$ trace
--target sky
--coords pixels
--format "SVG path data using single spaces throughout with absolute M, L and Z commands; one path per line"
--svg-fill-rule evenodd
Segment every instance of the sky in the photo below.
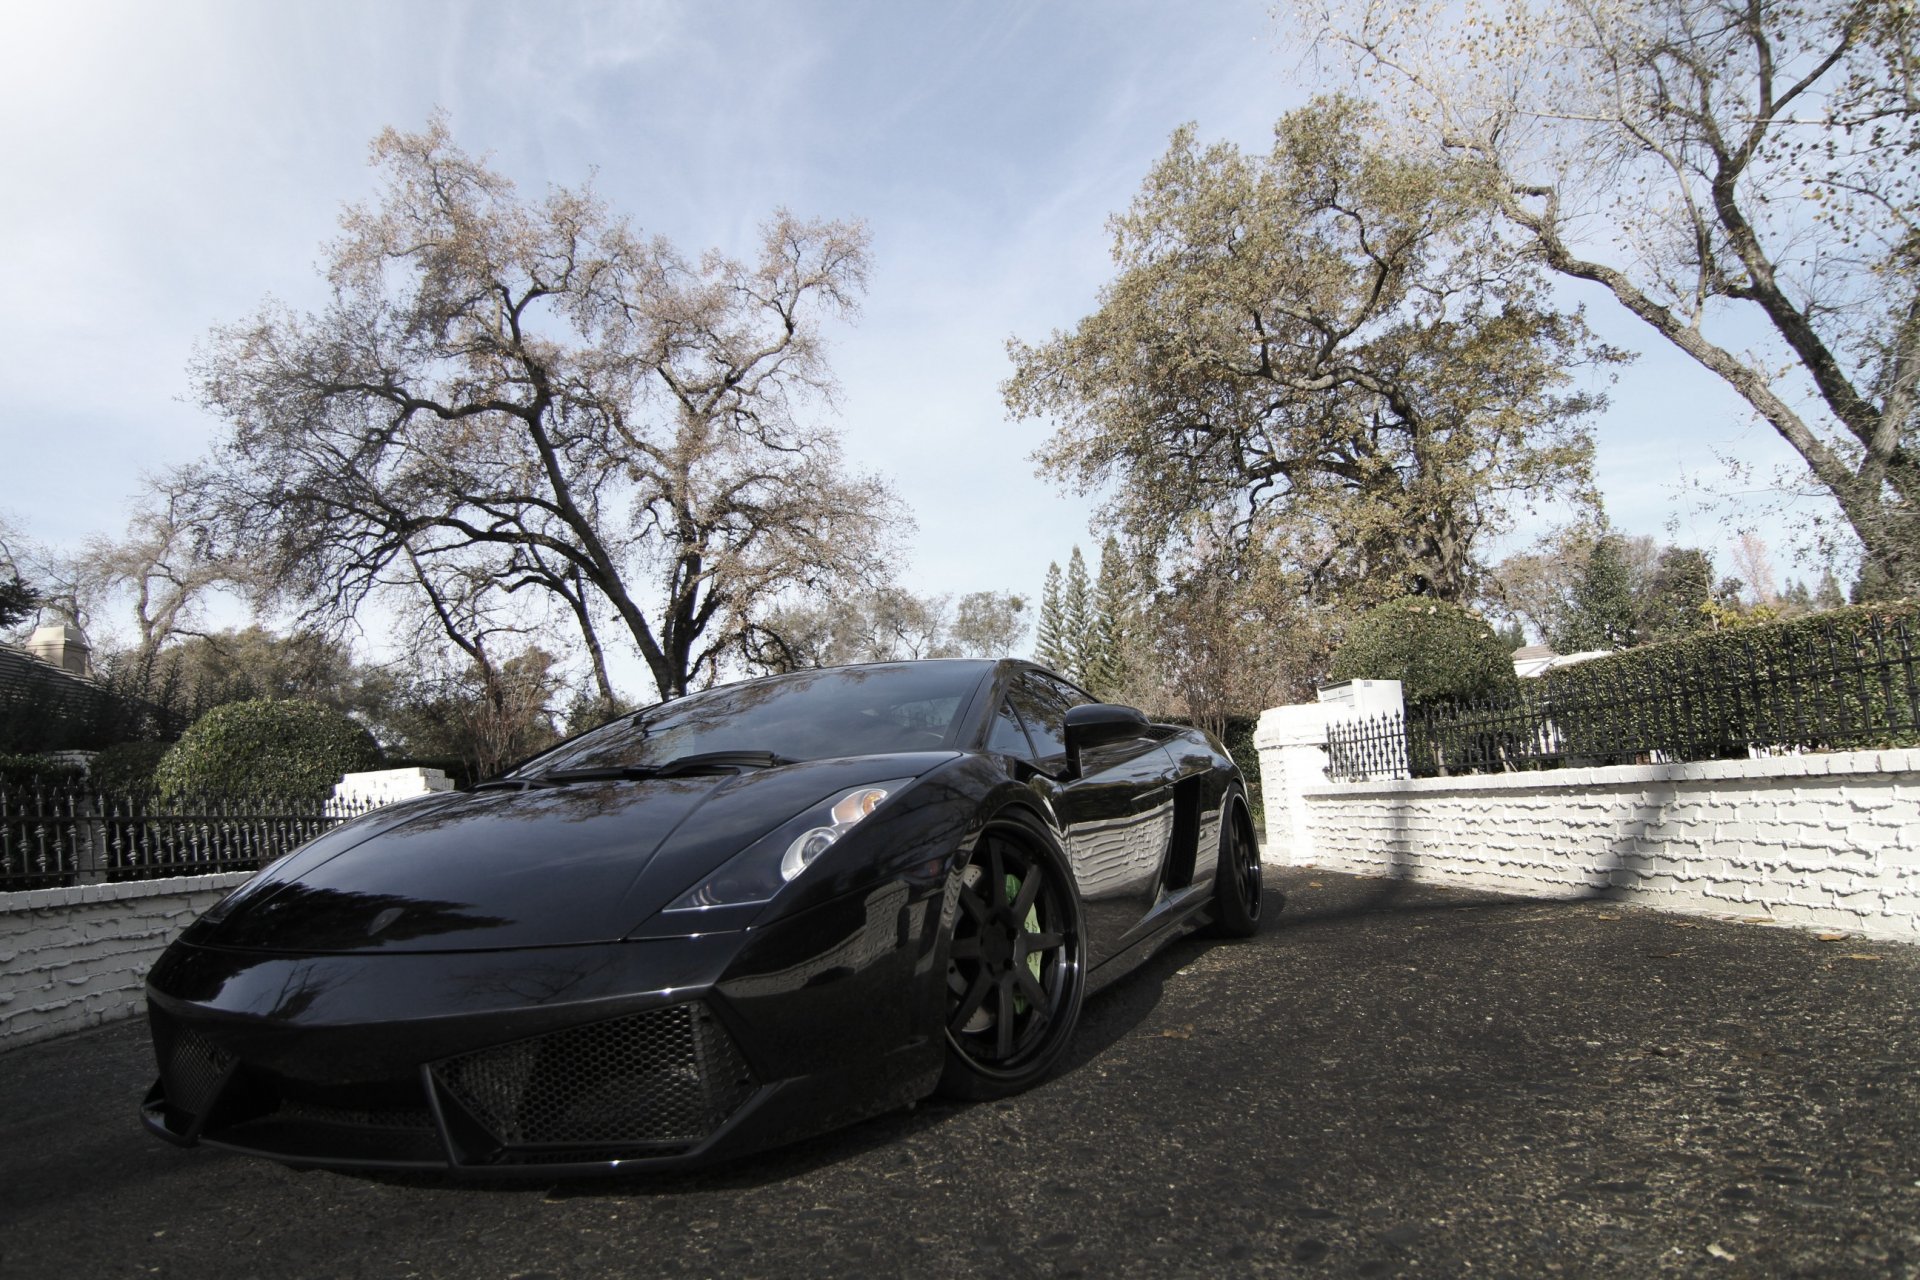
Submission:
M 898 577 L 922 594 L 1011 589 L 1036 601 L 1047 563 L 1096 546 L 1090 499 L 1061 492 L 1033 471 L 1045 424 L 1009 421 L 1000 399 L 1009 336 L 1035 341 L 1089 313 L 1112 270 L 1106 217 L 1124 208 L 1178 126 L 1263 151 L 1275 117 L 1309 97 L 1312 75 L 1263 0 L 1057 0 L 1051 3 L 425 3 L 0 3 L 0 247 L 10 302 L 0 316 L 0 511 L 36 539 L 57 546 L 120 531 L 141 474 L 194 460 L 218 427 L 194 401 L 186 366 L 210 327 L 244 318 L 270 296 L 303 308 L 321 301 L 315 265 L 344 205 L 374 193 L 367 143 L 386 124 L 416 130 L 440 107 L 461 147 L 488 155 L 526 193 L 587 178 L 614 208 L 685 249 L 750 253 L 756 224 L 779 205 L 807 217 L 859 217 L 872 233 L 871 284 L 858 322 L 829 332 L 848 458 L 890 477 L 917 522 Z M 1718 457 L 1747 460 L 1763 482 L 1792 455 L 1725 390 L 1597 297 L 1578 294 L 1604 337 L 1645 353 L 1612 387 L 1614 406 L 1597 426 L 1599 483 L 1615 528 L 1708 549 L 1727 573 L 1738 528 L 1756 526 L 1791 573 L 1787 546 L 1807 510 L 1768 514 L 1763 493 L 1705 505 L 1681 492 L 1687 475 L 1729 489 Z M 1521 545 L 1553 521 L 1545 512 L 1511 539 Z

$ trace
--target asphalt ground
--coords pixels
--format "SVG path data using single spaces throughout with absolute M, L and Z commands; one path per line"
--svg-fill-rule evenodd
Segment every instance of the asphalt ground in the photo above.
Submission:
M 1256 940 L 1180 943 L 1088 1005 L 1071 1060 L 1061 1075 L 1016 1100 L 976 1105 L 924 1104 L 800 1146 L 699 1175 L 505 1186 L 308 1172 L 206 1150 L 175 1151 L 141 1132 L 135 1108 L 153 1073 L 143 1026 L 131 1022 L 0 1055 L 0 1276 L 389 1277 L 1132 1275 L 1920 1275 L 1920 948 L 1656 913 L 1603 902 L 1518 901 L 1310 871 L 1268 869 L 1293 900 Z

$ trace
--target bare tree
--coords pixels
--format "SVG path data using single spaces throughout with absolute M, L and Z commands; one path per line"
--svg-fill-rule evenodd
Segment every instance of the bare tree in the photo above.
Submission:
M 1733 389 L 1796 450 L 1875 562 L 1906 592 L 1920 591 L 1920 165 L 1920 18 L 1904 0 L 1316 0 L 1295 0 L 1363 76 L 1398 104 L 1401 120 L 1487 175 L 1507 220 L 1525 233 L 1550 269 L 1600 285 L 1641 322 Z M 1756 350 L 1739 347 L 1756 330 L 1767 336 Z
M 124 598 L 130 607 L 134 628 L 133 645 L 124 656 L 137 672 L 150 673 L 161 649 L 178 636 L 202 635 L 202 609 L 209 595 L 222 586 L 243 585 L 248 572 L 217 552 L 209 521 L 197 510 L 197 474 L 190 469 L 148 479 L 147 489 L 130 517 L 125 536 L 117 540 L 97 536 L 64 561 L 62 604 L 77 619 L 111 608 L 114 600 Z
M 35 616 L 42 602 L 41 590 L 34 581 L 37 575 L 30 546 L 26 538 L 4 514 L 0 514 L 0 632 L 10 631 Z
M 1120 695 L 1156 714 L 1178 715 L 1222 738 L 1231 718 L 1254 716 L 1266 708 L 1310 699 L 1316 679 L 1324 674 L 1336 634 L 1327 612 L 1305 603 L 1297 577 L 1271 555 L 1264 555 L 1217 529 L 1183 549 L 1143 604 L 1153 623 L 1137 634 L 1128 685 Z
M 952 615 L 947 627 L 947 645 L 957 656 L 998 658 L 1011 655 L 1021 647 L 1028 629 L 1027 601 L 1019 595 L 1002 592 L 971 592 L 960 595 L 953 603 Z
M 771 613 L 755 637 L 754 660 L 763 669 L 778 671 L 852 663 L 950 657 L 1001 657 L 1012 653 L 1025 633 L 1024 600 L 1013 594 L 988 592 L 923 597 L 891 584 L 861 594 L 790 605 Z
M 1743 582 L 1751 596 L 1753 604 L 1772 607 L 1777 603 L 1776 575 L 1768 547 L 1763 538 L 1751 531 L 1743 531 L 1736 542 L 1732 558 L 1734 571 Z
M 332 298 L 320 313 L 302 316 L 270 302 L 253 320 L 214 331 L 196 366 L 205 404 L 227 422 L 203 492 L 231 548 L 261 568 L 276 592 L 309 608 L 346 614 L 383 585 L 490 573 L 505 592 L 530 588 L 561 599 L 597 656 L 599 620 L 611 620 L 636 646 L 663 697 L 712 677 L 774 599 L 871 576 L 902 517 L 883 483 L 844 471 L 835 434 L 802 418 L 832 394 L 820 322 L 852 314 L 866 278 L 866 233 L 857 224 L 803 221 L 780 211 L 764 225 L 758 260 L 746 264 L 712 251 L 693 262 L 661 238 L 646 239 L 582 188 L 524 201 L 509 180 L 454 146 L 443 118 L 416 135 L 385 130 L 371 148 L 386 184 L 378 205 L 349 208 L 324 264 Z

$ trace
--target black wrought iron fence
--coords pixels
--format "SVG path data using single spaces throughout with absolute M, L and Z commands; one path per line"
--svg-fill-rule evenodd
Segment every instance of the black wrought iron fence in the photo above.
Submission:
M 375 807 L 368 803 L 270 797 L 175 797 L 105 793 L 79 783 L 0 784 L 0 891 L 248 870 L 263 866 L 350 817 Z
M 1421 777 L 1522 769 L 1730 758 L 1859 747 L 1920 745 L 1920 663 L 1913 619 L 1893 616 L 1860 624 L 1764 629 L 1718 637 L 1714 646 L 1674 646 L 1670 652 L 1634 651 L 1635 662 L 1613 659 L 1561 670 L 1546 680 L 1523 682 L 1521 698 L 1507 701 L 1425 707 L 1333 725 L 1329 732 L 1330 775 L 1337 778 Z
M 1419 707 L 1335 724 L 1329 727 L 1329 774 L 1337 779 L 1428 777 L 1520 769 L 1550 768 L 1571 764 L 1616 763 L 1621 752 L 1598 758 L 1575 758 L 1568 749 L 1568 737 L 1560 725 L 1565 712 L 1525 704 L 1457 704 L 1440 709 Z

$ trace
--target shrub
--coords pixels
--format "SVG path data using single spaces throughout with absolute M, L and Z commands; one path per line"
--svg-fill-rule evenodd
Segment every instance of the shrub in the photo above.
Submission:
M 1517 688 L 1510 654 L 1486 621 L 1457 605 L 1429 598 L 1405 597 L 1374 608 L 1355 625 L 1345 643 L 1333 655 L 1329 674 L 1333 680 L 1399 679 L 1405 701 L 1411 705 L 1493 698 L 1510 699 Z
M 1254 743 L 1254 732 L 1257 726 L 1257 719 L 1248 717 L 1232 717 L 1228 720 L 1223 742 L 1246 782 L 1249 813 L 1257 838 L 1264 838 L 1265 822 L 1263 789 L 1258 751 Z
M 85 771 L 78 765 L 57 762 L 43 755 L 0 753 L 0 784 L 19 786 L 35 782 L 58 783 L 78 781 Z
M 120 742 L 101 750 L 90 764 L 90 783 L 99 791 L 120 794 L 148 792 L 153 789 L 156 769 L 173 744 L 157 741 Z
M 1914 744 L 1920 602 L 1847 607 L 1789 621 L 1700 634 L 1554 670 L 1542 677 L 1540 691 L 1565 736 L 1568 755 L 1595 757 L 1656 750 L 1687 758 L 1738 755 L 1749 745 L 1898 746 Z
M 161 794 L 170 796 L 193 793 L 324 798 L 342 774 L 379 766 L 380 751 L 367 731 L 348 717 L 315 703 L 296 700 L 253 700 L 217 706 L 192 725 L 158 765 L 153 780 Z

